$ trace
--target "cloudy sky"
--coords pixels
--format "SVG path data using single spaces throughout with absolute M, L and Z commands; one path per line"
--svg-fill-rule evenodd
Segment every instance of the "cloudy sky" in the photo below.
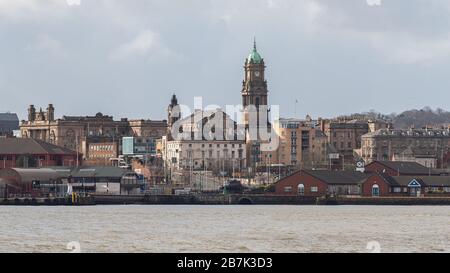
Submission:
M 119 117 L 159 119 L 165 117 L 165 110 L 171 95 L 175 92 L 183 104 L 193 105 L 193 96 L 203 96 L 205 104 L 239 104 L 244 60 L 251 50 L 253 37 L 256 36 L 259 50 L 266 62 L 270 96 L 269 103 L 280 105 L 282 115 L 303 117 L 307 114 L 323 117 L 372 109 L 387 113 L 428 106 L 448 109 L 450 98 L 450 3 L 446 0 L 381 0 L 381 5 L 376 5 L 377 0 L 81 0 L 81 5 L 68 5 L 72 0 L 0 0 L 0 111 L 13 111 L 25 118 L 28 104 L 45 107 L 49 103 L 55 104 L 57 117 L 64 115 L 92 115 L 98 112 Z M 296 111 L 294 103 L 297 98 L 299 102 Z

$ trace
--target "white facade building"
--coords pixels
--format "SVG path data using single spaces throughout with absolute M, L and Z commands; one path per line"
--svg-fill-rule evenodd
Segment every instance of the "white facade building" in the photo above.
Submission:
M 178 121 L 173 125 L 176 132 L 180 132 L 184 135 L 172 135 L 171 141 L 164 137 L 162 141 L 163 151 L 163 157 L 166 163 L 167 168 L 174 170 L 199 170 L 219 172 L 225 172 L 238 171 L 246 167 L 246 144 L 244 131 L 240 132 L 236 123 L 225 113 L 219 109 L 212 111 L 197 111 L 193 114 L 185 118 Z
M 167 142 L 167 150 L 165 155 L 165 159 L 169 166 L 179 169 L 208 170 L 217 170 L 233 168 L 235 169 L 244 168 L 246 165 L 246 156 L 245 141 L 209 141 L 205 140 L 201 141 L 190 141 L 182 140 L 180 141 L 171 141 Z

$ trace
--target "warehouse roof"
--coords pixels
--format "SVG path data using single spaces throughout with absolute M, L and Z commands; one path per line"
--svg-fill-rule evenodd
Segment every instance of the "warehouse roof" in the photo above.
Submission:
M 330 184 L 357 184 L 366 179 L 368 175 L 364 173 L 356 171 L 341 171 L 319 170 L 302 170 L 306 173 L 317 178 L 325 183 Z
M 421 175 L 430 173 L 431 174 L 436 174 L 436 172 L 416 162 L 393 161 L 392 161 L 375 161 L 366 166 L 368 166 L 372 164 L 378 163 L 403 175 Z
M 74 155 L 76 152 L 66 148 L 57 146 L 40 140 L 28 138 L 0 138 L 0 154 L 47 154 L 58 155 L 69 154 Z
M 117 167 L 109 166 L 96 166 L 94 167 L 81 167 L 75 168 L 72 172 L 72 176 L 75 177 L 115 177 L 120 178 L 126 173 L 130 171 L 128 170 Z
M 407 186 L 411 184 L 411 182 L 415 181 L 421 185 L 423 187 L 431 187 L 450 186 L 450 176 L 392 176 L 384 175 L 383 177 L 387 183 L 391 185 L 392 186 Z

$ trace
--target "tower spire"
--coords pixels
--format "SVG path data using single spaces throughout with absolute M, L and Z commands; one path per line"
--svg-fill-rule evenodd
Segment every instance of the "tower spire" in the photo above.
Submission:
M 254 35 L 254 50 L 256 51 L 257 50 L 256 43 L 256 38 Z

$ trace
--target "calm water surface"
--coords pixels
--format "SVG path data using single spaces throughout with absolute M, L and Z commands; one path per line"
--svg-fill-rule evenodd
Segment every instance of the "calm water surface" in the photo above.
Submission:
M 82 252 L 367 252 L 367 242 L 378 241 L 382 252 L 450 252 L 450 207 L 402 206 L 271 206 L 105 206 L 83 207 L 10 207 L 0 206 L 0 252 L 70 252 L 67 248 L 68 243 L 74 241 L 79 242 Z

